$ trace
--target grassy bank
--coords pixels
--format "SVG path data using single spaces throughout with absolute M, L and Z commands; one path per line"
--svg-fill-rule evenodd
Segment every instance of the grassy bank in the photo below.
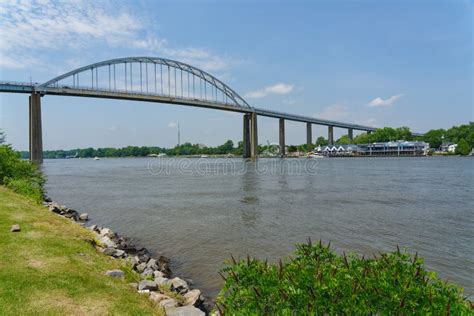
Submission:
M 133 273 L 118 260 L 99 253 L 88 242 L 93 239 L 93 235 L 78 225 L 47 211 L 48 210 L 0 185 L 0 314 L 23 315 L 53 314 L 98 315 L 112 314 L 135 315 L 162 315 L 161 311 L 150 302 L 146 296 L 142 296 L 127 284 L 136 281 Z M 114 279 L 104 275 L 105 271 L 117 268 L 127 271 L 125 280 Z M 21 232 L 11 233 L 9 228 L 14 224 L 20 224 Z

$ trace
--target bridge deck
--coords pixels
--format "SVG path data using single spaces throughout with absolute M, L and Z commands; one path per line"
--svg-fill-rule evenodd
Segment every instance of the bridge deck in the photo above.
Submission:
M 128 100 L 174 104 L 215 109 L 229 111 L 244 113 L 250 113 L 255 112 L 257 115 L 262 116 L 306 123 L 365 131 L 376 131 L 375 127 L 335 121 L 288 113 L 269 110 L 255 107 L 251 108 L 239 108 L 225 103 L 178 97 L 174 97 L 152 94 L 146 94 L 133 92 L 84 89 L 73 89 L 69 87 L 42 87 L 40 88 L 36 85 L 31 83 L 11 82 L 0 82 L 0 92 L 15 93 L 29 93 L 38 92 L 45 95 L 50 95 L 71 96 L 101 98 Z M 413 133 L 414 136 L 420 136 L 423 134 Z

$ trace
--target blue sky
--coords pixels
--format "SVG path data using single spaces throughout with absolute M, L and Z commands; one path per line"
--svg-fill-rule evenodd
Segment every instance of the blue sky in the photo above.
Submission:
M 41 82 L 78 67 L 110 58 L 132 56 L 151 56 L 164 57 L 186 62 L 210 72 L 228 84 L 251 104 L 259 107 L 375 126 L 408 126 L 414 131 L 421 132 L 434 128 L 445 128 L 473 120 L 473 2 L 457 0 L 442 1 L 143 1 L 26 1 L 0 1 L 0 80 L 27 81 Z M 218 145 L 229 139 L 240 141 L 242 133 L 242 119 L 240 114 L 180 106 L 123 101 L 51 96 L 42 98 L 43 110 L 43 141 L 45 149 L 138 145 L 173 146 L 177 141 L 176 123 L 181 124 L 181 141 Z M 7 134 L 7 140 L 17 149 L 28 149 L 28 95 L 0 94 L 0 126 Z M 278 141 L 278 120 L 262 117 L 259 121 L 259 142 Z M 287 122 L 287 143 L 305 143 L 305 124 Z M 314 126 L 313 138 L 327 134 L 326 128 Z M 336 137 L 345 134 L 345 130 L 335 129 Z

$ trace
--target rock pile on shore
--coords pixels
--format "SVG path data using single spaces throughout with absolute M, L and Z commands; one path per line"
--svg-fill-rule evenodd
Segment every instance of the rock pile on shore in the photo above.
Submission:
M 177 277 L 172 278 L 172 273 L 169 266 L 170 260 L 163 256 L 154 257 L 146 248 L 134 246 L 129 239 L 123 236 L 119 236 L 109 228 L 93 225 L 86 228 L 93 232 L 96 236 L 94 245 L 97 250 L 105 254 L 118 259 L 124 259 L 140 276 L 141 281 L 137 284 L 130 284 L 140 293 L 146 295 L 154 302 L 165 309 L 167 315 L 178 315 L 199 316 L 207 314 L 210 310 L 210 302 L 205 299 L 199 289 L 191 289 L 189 282 Z M 81 214 L 75 210 L 71 209 L 45 198 L 45 204 L 50 211 L 79 223 L 84 227 L 89 217 L 86 213 Z M 109 277 L 124 278 L 124 273 L 120 270 L 110 270 L 105 272 Z

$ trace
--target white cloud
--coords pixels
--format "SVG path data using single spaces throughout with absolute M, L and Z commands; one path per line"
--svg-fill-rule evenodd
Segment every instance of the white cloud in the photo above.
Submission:
M 294 88 L 294 85 L 291 84 L 279 83 L 278 84 L 272 85 L 259 90 L 249 92 L 244 95 L 244 97 L 251 98 L 261 98 L 266 96 L 269 94 L 287 94 L 291 92 Z
M 170 46 L 167 40 L 150 34 L 156 34 L 158 29 L 153 21 L 142 16 L 134 15 L 133 11 L 119 5 L 124 2 L 108 2 L 104 1 L 96 2 L 73 0 L 61 2 L 55 2 L 47 0 L 27 1 L 0 1 L 0 67 L 15 69 L 47 64 L 44 59 L 40 60 L 43 55 L 50 56 L 55 52 L 71 58 L 74 53 L 81 62 L 86 52 L 99 49 L 104 45 L 116 52 L 116 48 L 136 51 L 136 55 L 149 55 L 174 59 L 186 62 L 211 72 L 227 70 L 234 61 L 230 58 L 219 56 L 206 49 L 193 47 L 177 48 Z M 77 64 L 84 65 L 84 61 Z
M 288 99 L 284 99 L 283 102 L 285 104 L 289 105 L 293 105 L 297 103 L 297 101 L 296 100 L 291 98 L 286 98 Z
M 335 120 L 348 117 L 350 113 L 348 107 L 343 105 L 338 104 L 334 104 L 325 108 L 324 110 L 318 113 L 315 113 L 313 116 L 317 118 L 332 120 Z
M 380 97 L 378 97 L 374 99 L 368 103 L 368 106 L 373 107 L 389 107 L 393 105 L 397 100 L 403 96 L 403 94 L 399 94 L 390 97 L 386 99 L 385 100 Z
M 376 122 L 378 121 L 374 118 L 366 118 L 368 119 L 356 120 L 355 123 L 362 125 L 374 127 L 378 127 L 380 125 Z
M 177 125 L 177 123 L 175 122 L 169 122 L 168 125 L 169 128 L 175 128 Z

